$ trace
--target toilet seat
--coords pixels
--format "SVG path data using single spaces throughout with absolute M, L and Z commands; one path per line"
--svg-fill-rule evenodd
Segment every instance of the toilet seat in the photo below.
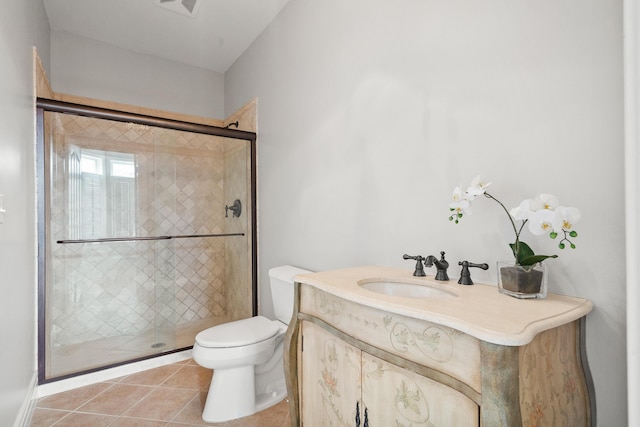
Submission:
M 215 326 L 198 333 L 195 340 L 198 345 L 208 348 L 223 348 L 244 346 L 257 343 L 271 338 L 277 334 L 279 330 L 278 322 L 273 321 L 263 316 L 257 316 Z

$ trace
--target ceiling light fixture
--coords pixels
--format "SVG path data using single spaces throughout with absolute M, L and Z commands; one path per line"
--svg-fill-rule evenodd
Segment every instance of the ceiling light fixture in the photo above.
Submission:
M 197 14 L 201 1 L 199 0 L 155 0 L 155 4 L 158 6 L 186 16 L 193 17 Z

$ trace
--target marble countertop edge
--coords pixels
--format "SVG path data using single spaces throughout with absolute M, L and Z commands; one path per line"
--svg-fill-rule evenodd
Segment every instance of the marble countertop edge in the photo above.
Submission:
M 494 344 L 509 346 L 521 346 L 530 343 L 537 334 L 579 319 L 587 314 L 594 308 L 590 301 L 583 298 L 553 294 L 548 294 L 546 299 L 519 299 L 498 293 L 497 286 L 478 283 L 470 286 L 459 285 L 453 280 L 443 282 L 434 280 L 434 276 L 414 277 L 410 271 L 391 267 L 377 266 L 365 266 L 298 275 L 293 279 L 297 282 L 301 282 L 351 302 L 405 316 L 418 319 L 453 328 L 481 340 Z M 360 281 L 390 280 L 424 285 L 443 290 L 455 296 L 448 297 L 410 298 L 384 295 L 362 288 L 359 284 Z

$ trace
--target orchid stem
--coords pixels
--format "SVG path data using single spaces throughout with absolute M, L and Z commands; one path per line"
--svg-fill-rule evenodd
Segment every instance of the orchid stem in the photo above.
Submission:
M 513 219 L 511 215 L 507 209 L 502 202 L 501 202 L 493 196 L 486 192 L 484 192 L 485 197 L 492 199 L 500 205 L 507 215 L 509 219 L 513 229 L 515 236 L 515 241 L 514 246 L 513 253 L 517 260 L 519 249 L 519 242 L 520 244 L 519 237 L 521 232 L 524 226 L 528 220 L 523 220 L 521 225 L 518 230 Z
M 509 212 L 502 202 L 501 202 L 497 199 L 488 193 L 486 192 L 484 193 L 485 197 L 492 199 L 500 205 L 507 215 L 510 221 L 516 236 L 516 241 L 518 241 L 519 236 L 520 232 L 517 229 L 512 217 L 511 216 Z M 520 229 L 521 232 L 523 225 L 524 227 L 524 221 Z

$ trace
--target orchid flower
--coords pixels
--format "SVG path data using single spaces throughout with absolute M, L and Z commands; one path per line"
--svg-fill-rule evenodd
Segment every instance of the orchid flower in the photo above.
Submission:
M 577 208 L 571 207 L 560 207 L 557 209 L 558 213 L 557 218 L 558 216 L 559 221 L 554 227 L 555 230 L 572 231 L 573 227 L 581 218 L 581 212 Z
M 449 219 L 454 220 L 457 224 L 459 220 L 464 214 L 471 214 L 470 204 L 468 200 L 462 195 L 461 187 L 456 187 L 453 192 L 452 198 L 453 202 L 449 206 L 451 211 L 453 212 Z
M 469 201 L 473 200 L 477 196 L 485 193 L 487 188 L 492 182 L 485 183 L 482 178 L 479 174 L 472 181 L 470 186 L 467 191 L 467 197 Z
M 577 208 L 571 207 L 559 207 L 555 225 L 554 226 L 554 231 L 550 235 L 551 238 L 557 238 L 557 230 L 561 230 L 564 234 L 564 236 L 561 240 L 558 246 L 563 250 L 565 246 L 564 242 L 568 242 L 571 248 L 575 249 L 575 244 L 566 237 L 568 235 L 573 238 L 577 237 L 577 232 L 573 228 L 574 224 L 578 222 L 581 218 L 581 213 Z
M 519 206 L 510 210 L 509 213 L 514 219 L 519 220 L 526 220 L 531 210 L 531 199 L 526 199 L 521 202 Z
M 557 212 L 547 209 L 543 209 L 529 212 L 528 218 L 528 227 L 530 232 L 535 235 L 541 235 L 553 232 L 557 229 L 553 226 L 558 223 L 560 218 Z
M 531 202 L 531 211 L 548 210 L 555 210 L 559 206 L 559 202 L 557 198 L 550 194 L 538 194 Z
M 535 235 L 547 234 L 554 239 L 561 233 L 565 234 L 557 246 L 561 249 L 565 249 L 565 242 L 569 243 L 571 248 L 575 248 L 575 244 L 568 237 L 576 238 L 578 233 L 574 230 L 574 226 L 581 218 L 581 212 L 576 208 L 560 206 L 558 198 L 551 194 L 543 193 L 532 199 L 525 199 L 516 207 L 509 210 L 497 199 L 485 191 L 492 182 L 485 182 L 479 174 L 472 181 L 465 194 L 462 193 L 461 187 L 455 187 L 453 194 L 453 202 L 449 205 L 452 215 L 448 218 L 456 223 L 466 214 L 471 214 L 470 202 L 477 196 L 483 195 L 499 204 L 508 216 L 515 235 L 515 242 L 509 245 L 516 259 L 516 263 L 522 266 L 531 266 L 548 258 L 554 258 L 558 255 L 535 255 L 532 249 L 524 242 L 520 241 L 520 234 L 526 224 L 530 232 Z M 522 221 L 517 228 L 515 221 Z

